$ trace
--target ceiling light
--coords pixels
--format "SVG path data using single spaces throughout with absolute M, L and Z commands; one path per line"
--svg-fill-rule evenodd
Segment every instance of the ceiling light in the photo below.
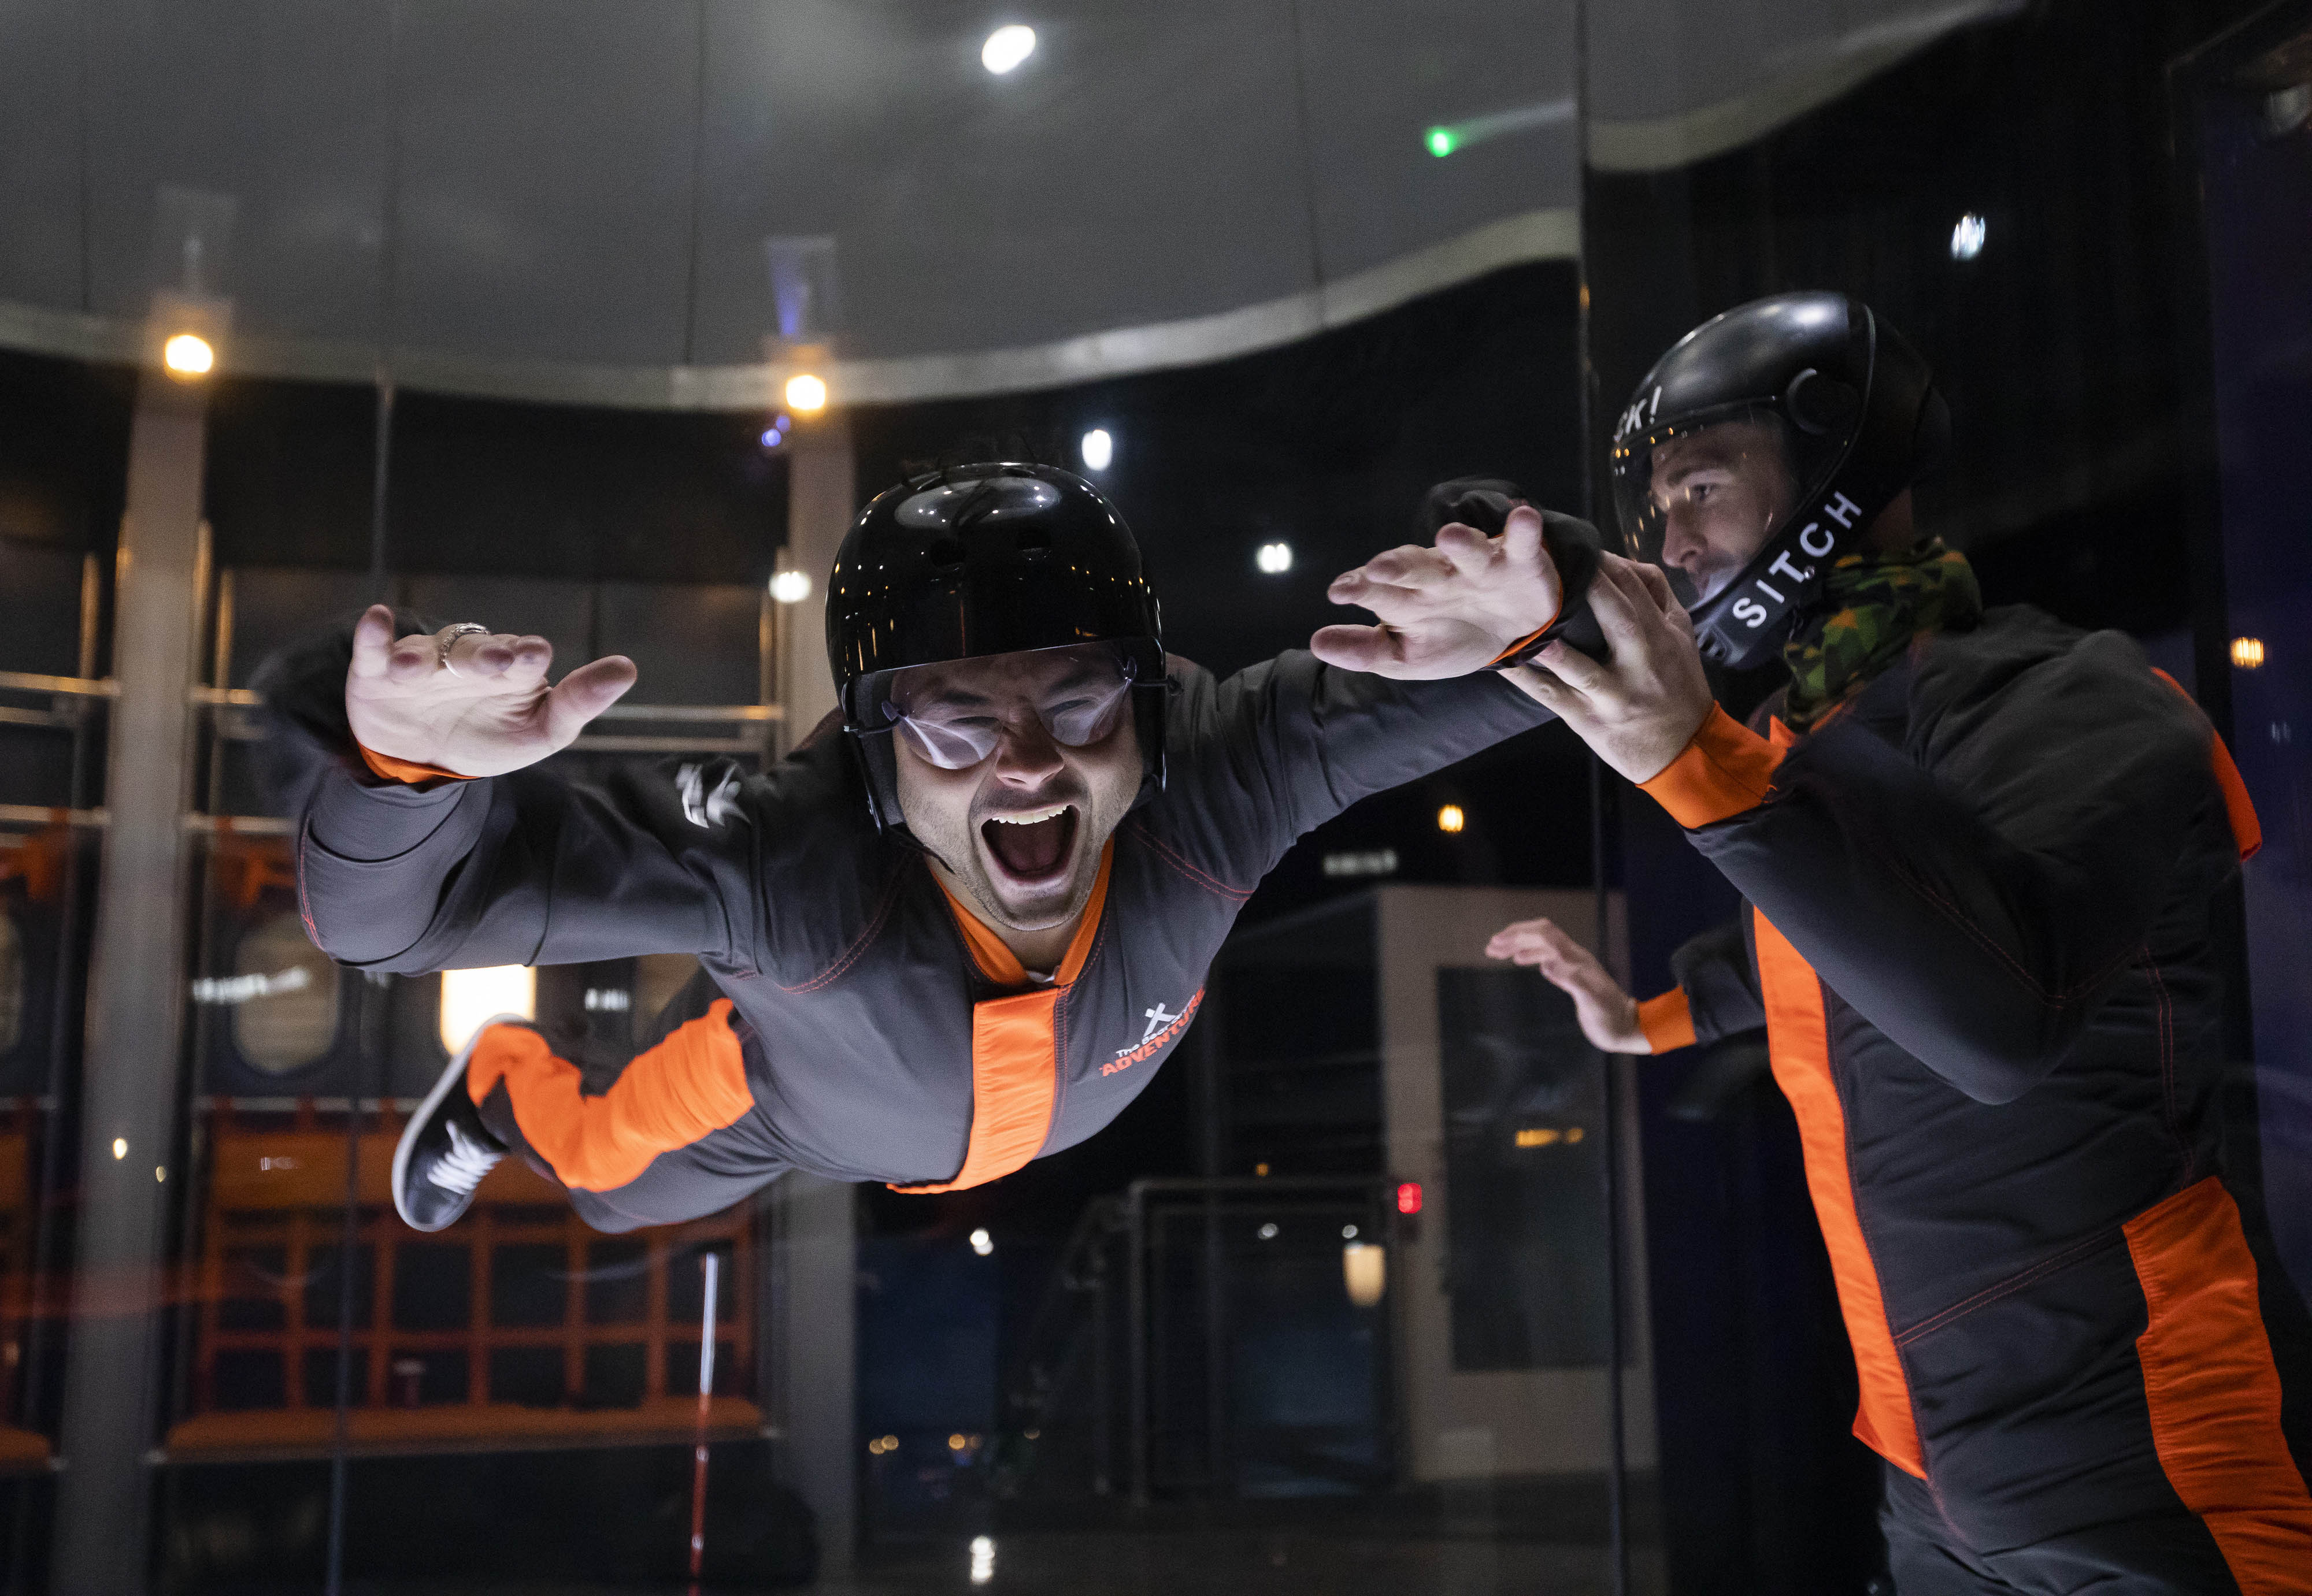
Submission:
M 163 363 L 170 371 L 184 377 L 195 377 L 207 374 L 214 369 L 215 350 L 208 341 L 193 333 L 180 333 L 171 337 L 165 342 L 162 351 Z
M 116 1160 L 125 1159 L 128 1149 L 128 1144 L 126 1138 L 116 1138 L 112 1144 L 112 1154 Z
M 1985 219 L 1982 215 L 1970 213 L 1961 217 L 1953 228 L 1949 247 L 1951 257 L 1956 260 L 1972 260 L 1979 255 L 1984 244 L 1987 230 Z
M 1028 59 L 1036 48 L 1036 35 L 1032 28 L 1020 24 L 1009 24 L 997 29 L 987 37 L 981 53 L 982 63 L 989 72 L 999 75 L 1009 74 Z
M 1262 545 L 1257 552 L 1256 560 L 1258 570 L 1266 574 L 1280 574 L 1289 571 L 1292 563 L 1292 552 L 1289 544 L 1280 541 Z
M 1458 805 L 1448 804 L 1441 807 L 1437 815 L 1437 825 L 1441 831 L 1449 833 L 1458 833 L 1463 831 L 1466 825 L 1466 814 Z
M 1258 1238 L 1265 1241 L 1275 1239 L 1279 1233 L 1279 1226 L 1272 1221 L 1262 1225 L 1257 1231 Z
M 1095 428 L 1083 434 L 1080 443 L 1081 458 L 1087 469 L 1097 472 L 1106 470 L 1112 462 L 1114 452 L 1114 438 L 1104 429 Z
M 824 409 L 828 402 L 828 393 L 827 384 L 819 377 L 804 372 L 791 378 L 785 385 L 784 397 L 788 408 L 804 414 L 814 414 Z
M 994 1250 L 991 1234 L 985 1228 L 973 1230 L 969 1236 L 970 1244 L 976 1254 L 983 1257 L 991 1255 Z
M 2266 654 L 2265 646 L 2260 638 L 2242 636 L 2233 639 L 2230 647 L 2230 658 L 2235 667 L 2243 669 L 2254 669 L 2262 667 L 2265 661 Z
M 790 605 L 801 602 L 809 597 L 812 589 L 811 580 L 808 574 L 799 570 L 780 571 L 771 578 L 769 585 L 770 596 L 778 603 Z

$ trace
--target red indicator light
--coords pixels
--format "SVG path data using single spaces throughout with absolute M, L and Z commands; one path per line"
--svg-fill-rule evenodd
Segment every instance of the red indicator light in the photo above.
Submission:
M 1421 1212 L 1423 1205 L 1423 1190 L 1419 1182 L 1406 1182 L 1397 1185 L 1396 1195 L 1397 1211 L 1402 1214 L 1412 1215 Z

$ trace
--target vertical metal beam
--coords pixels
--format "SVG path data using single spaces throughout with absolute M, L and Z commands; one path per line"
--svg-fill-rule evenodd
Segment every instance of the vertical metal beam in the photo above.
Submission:
M 790 1173 L 776 1187 L 775 1308 L 779 1317 L 774 1409 L 782 1415 L 782 1472 L 816 1516 L 822 1574 L 844 1574 L 853 1567 L 858 1530 L 855 1382 L 856 1203 L 853 1186 Z M 823 644 L 827 576 L 857 503 L 849 419 L 836 411 L 799 426 L 790 461 L 787 568 L 802 571 L 812 580 L 810 597 L 783 608 L 775 626 L 783 654 L 776 669 L 786 746 L 801 741 L 836 702 Z
M 857 1278 L 854 1187 L 792 1172 L 775 1187 L 775 1224 L 772 1269 L 778 1358 L 773 1411 L 778 1416 L 780 1473 L 814 1513 L 821 1576 L 847 1574 L 854 1565 L 857 1535 L 858 1442 L 855 1412 L 855 1301 Z
M 1151 1499 L 1149 1417 L 1149 1356 L 1146 1238 L 1146 1206 L 1141 1182 L 1127 1187 L 1125 1211 L 1126 1238 L 1126 1278 L 1125 1285 L 1127 1359 L 1127 1428 L 1130 1499 L 1134 1506 L 1146 1506 Z
M 171 1145 L 179 1060 L 189 852 L 184 824 L 193 763 L 188 695 L 199 665 L 205 547 L 201 520 L 206 391 L 148 371 L 135 413 L 116 586 L 114 672 L 121 688 L 110 711 L 105 796 L 111 820 L 104 837 L 89 982 L 74 1312 L 67 1353 L 61 1438 L 66 1463 L 57 1509 L 54 1588 L 130 1592 L 146 1588 L 150 1533 L 147 1452 L 154 1442 L 161 1328 L 158 1287 L 169 1188 L 155 1176 Z
M 782 624 L 785 657 L 780 662 L 780 682 L 789 746 L 801 742 L 836 704 L 835 688 L 825 653 L 825 606 L 828 576 L 837 548 L 857 510 L 856 462 L 848 417 L 838 411 L 800 425 L 790 448 L 787 567 L 809 575 L 812 590 L 807 598 L 786 606 Z

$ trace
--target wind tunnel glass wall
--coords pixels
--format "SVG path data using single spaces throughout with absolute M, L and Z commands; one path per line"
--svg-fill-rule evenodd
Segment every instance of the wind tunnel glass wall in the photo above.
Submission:
M 1546 728 L 1349 807 L 1254 878 L 1194 886 L 1239 917 L 1162 1072 L 1105 1131 L 990 1185 L 928 1198 L 796 1180 L 687 1225 L 594 1231 L 537 1167 L 508 1159 L 450 1229 L 413 1231 L 389 1200 L 397 1138 L 479 1016 L 527 1011 L 599 1096 L 702 972 L 688 953 L 373 979 L 314 946 L 261 662 L 381 596 L 425 628 L 467 618 L 550 639 L 559 665 L 624 652 L 641 681 L 549 773 L 666 789 L 687 763 L 771 769 L 809 733 L 826 558 L 851 509 L 910 471 L 984 452 L 1079 466 L 1131 520 L 1176 653 L 1224 675 L 1307 641 L 1334 574 L 1406 539 L 1431 483 L 1484 473 L 1577 510 L 1637 375 L 1704 317 L 1770 292 L 1835 288 L 1866 299 L 1925 353 L 1955 413 L 1950 459 L 1917 493 L 1918 525 L 1968 555 L 1987 599 L 2126 634 L 2227 736 L 2265 830 L 2224 961 L 2228 1179 L 2264 1194 L 2266 1294 L 2309 1280 L 2305 980 L 2306 572 L 2291 482 L 2305 406 L 2306 13 L 2238 1 L 1728 7 L 1057 7 L 999 74 L 981 22 L 920 7 L 546 5 L 318 13 L 0 22 L 0 1590 L 677 1588 L 698 1536 L 705 1588 L 1062 1592 L 1104 1581 L 1292 1592 L 1859 1592 L 1884 1575 L 1880 1462 L 1854 1436 L 1859 1381 L 1796 1122 L 1760 1045 L 1607 1059 L 1560 990 L 1484 955 L 1502 924 L 1546 915 L 1651 998 L 1683 943 L 1737 913 L 1735 890 L 1651 799 L 1591 769 L 1569 730 Z M 199 465 L 165 602 L 135 610 L 131 454 L 165 432 Z M 105 945 L 167 931 L 177 951 L 144 965 L 181 1035 L 140 1056 L 111 1022 Z M 206 388 L 171 387 L 145 320 L 159 281 L 206 315 Z M 107 881 L 143 867 L 167 911 L 102 924 Z M 124 688 L 162 631 L 191 615 L 176 665 Z M 1788 671 L 1712 678 L 1739 719 Z M 182 779 L 159 795 L 130 776 L 182 741 Z M 378 483 L 380 328 L 395 394 Z M 1133 991 L 1156 1034 L 1188 993 Z M 202 251 L 153 249 L 153 213 Z

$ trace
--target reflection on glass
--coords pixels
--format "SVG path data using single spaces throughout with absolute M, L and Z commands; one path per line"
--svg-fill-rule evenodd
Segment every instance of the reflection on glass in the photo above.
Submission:
M 22 937 L 13 914 L 0 909 L 0 1053 L 11 1052 L 18 1044 L 22 1035 L 25 991 L 25 968 Z
M 232 1007 L 232 1039 L 244 1061 L 268 1076 L 287 1074 L 317 1061 L 329 1051 L 337 1033 L 339 997 L 337 967 L 307 938 L 300 917 L 293 911 L 276 913 L 244 936 L 235 958 L 235 969 L 243 984 L 223 996 L 240 999 Z

